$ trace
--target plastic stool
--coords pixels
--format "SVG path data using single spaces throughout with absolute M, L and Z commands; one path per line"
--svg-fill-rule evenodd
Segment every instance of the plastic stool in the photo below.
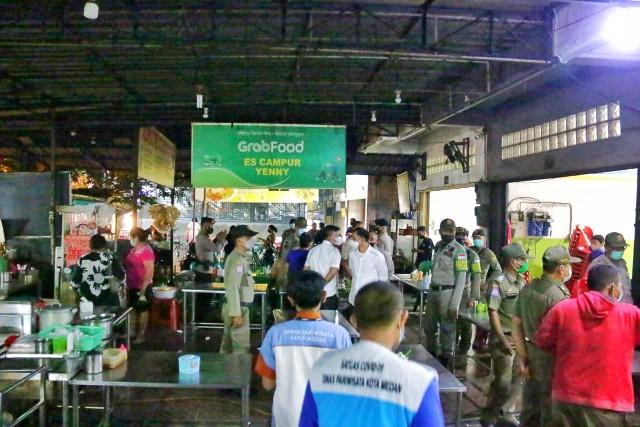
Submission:
M 180 308 L 176 298 L 168 299 L 158 299 L 153 296 L 152 301 L 150 317 L 150 326 L 164 327 L 176 331 L 179 329 L 180 317 Z

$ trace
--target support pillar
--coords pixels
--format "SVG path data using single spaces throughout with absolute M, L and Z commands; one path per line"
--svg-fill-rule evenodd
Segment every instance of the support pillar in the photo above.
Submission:
M 507 200 L 507 184 L 502 182 L 498 183 L 490 183 L 490 211 L 489 234 L 489 246 L 494 252 L 499 253 L 500 249 L 506 244 L 506 234 L 507 214 L 506 210 Z
M 51 183 L 50 204 L 49 221 L 50 243 L 50 255 L 51 263 L 54 275 L 58 273 L 56 270 L 56 248 L 57 244 L 56 233 L 56 213 L 57 209 L 56 190 L 56 124 L 55 111 L 51 109 L 50 116 L 51 121 L 50 134 L 50 167 Z M 38 281 L 37 295 L 40 299 L 42 296 L 42 286 L 41 281 Z M 59 298 L 59 289 L 54 289 L 54 297 Z M 54 276 L 54 283 L 57 282 Z

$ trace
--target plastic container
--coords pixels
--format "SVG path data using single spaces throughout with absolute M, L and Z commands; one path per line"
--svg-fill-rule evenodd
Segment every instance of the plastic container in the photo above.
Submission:
M 79 308 L 80 310 L 80 318 L 84 318 L 84 317 L 93 315 L 94 307 L 94 305 L 92 301 L 88 301 L 83 297 L 80 302 Z
M 86 352 L 93 350 L 101 345 L 104 331 L 102 327 L 80 326 L 75 326 L 71 327 L 67 326 L 67 330 L 71 332 L 78 330 L 81 334 L 78 340 L 72 338 L 75 350 Z M 61 327 L 59 324 L 48 328 L 40 332 L 37 336 L 44 338 L 52 338 L 54 353 L 63 353 L 67 351 L 67 336 L 58 337 L 54 335 L 55 330 Z M 61 342 L 60 341 L 60 337 L 64 341 L 64 350 L 60 351 Z M 56 339 L 58 339 L 58 346 L 56 346 Z M 77 341 L 77 346 L 75 341 Z
M 104 367 L 109 369 L 113 369 L 123 364 L 127 359 L 128 355 L 126 350 L 117 349 L 113 348 L 103 350 L 103 363 Z
M 54 336 L 56 337 L 52 337 L 52 349 L 54 354 L 64 354 L 67 350 L 67 337 L 65 336 Z
M 200 369 L 200 356 L 187 354 L 179 357 L 178 359 L 179 363 L 179 374 L 192 374 L 199 373 Z

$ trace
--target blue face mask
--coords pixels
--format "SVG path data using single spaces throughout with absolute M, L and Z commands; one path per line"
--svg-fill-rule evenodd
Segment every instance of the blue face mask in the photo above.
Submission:
M 612 251 L 610 256 L 612 260 L 617 261 L 621 260 L 622 259 L 624 254 L 624 250 L 620 251 Z
M 482 239 L 474 239 L 473 242 L 474 246 L 480 249 L 484 248 L 484 240 Z

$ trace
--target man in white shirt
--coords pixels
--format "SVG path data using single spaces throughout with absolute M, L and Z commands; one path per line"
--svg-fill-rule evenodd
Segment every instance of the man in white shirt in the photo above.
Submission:
M 379 251 L 385 256 L 385 260 L 387 265 L 388 273 L 389 280 L 391 280 L 393 276 L 394 265 L 391 256 L 387 253 L 380 251 L 377 246 L 378 242 L 379 235 L 374 231 L 369 231 L 369 244 L 374 248 Z
M 326 283 L 325 287 L 326 299 L 320 308 L 324 310 L 338 310 L 337 281 L 341 258 L 340 253 L 336 246 L 336 242 L 338 237 L 339 228 L 329 224 L 320 231 L 321 236 L 323 239 L 322 243 L 316 246 L 310 250 L 305 263 L 304 270 L 311 270 L 316 272 L 324 278 Z
M 377 229 L 378 237 L 378 243 L 377 248 L 387 257 L 393 259 L 394 249 L 394 242 L 390 235 L 388 234 L 388 230 L 390 225 L 388 221 L 384 218 L 380 218 L 375 220 L 375 224 Z M 391 276 L 394 272 L 393 260 L 390 266 L 391 270 L 390 272 Z
M 356 221 L 352 219 L 352 226 L 347 232 L 346 236 L 346 240 L 342 246 L 341 251 L 342 263 L 343 271 L 347 277 L 351 277 L 352 273 L 349 264 L 349 257 L 352 252 L 357 249 L 357 245 L 351 238 L 354 231 L 359 228 L 363 228 L 363 223 L 360 221 Z
M 388 280 L 388 270 L 384 255 L 379 251 L 369 245 L 369 232 L 363 228 L 359 228 L 354 231 L 351 238 L 358 244 L 357 249 L 350 254 L 349 263 L 352 274 L 351 290 L 349 296 L 350 309 L 352 309 L 355 301 L 355 297 L 359 290 L 369 283 Z

